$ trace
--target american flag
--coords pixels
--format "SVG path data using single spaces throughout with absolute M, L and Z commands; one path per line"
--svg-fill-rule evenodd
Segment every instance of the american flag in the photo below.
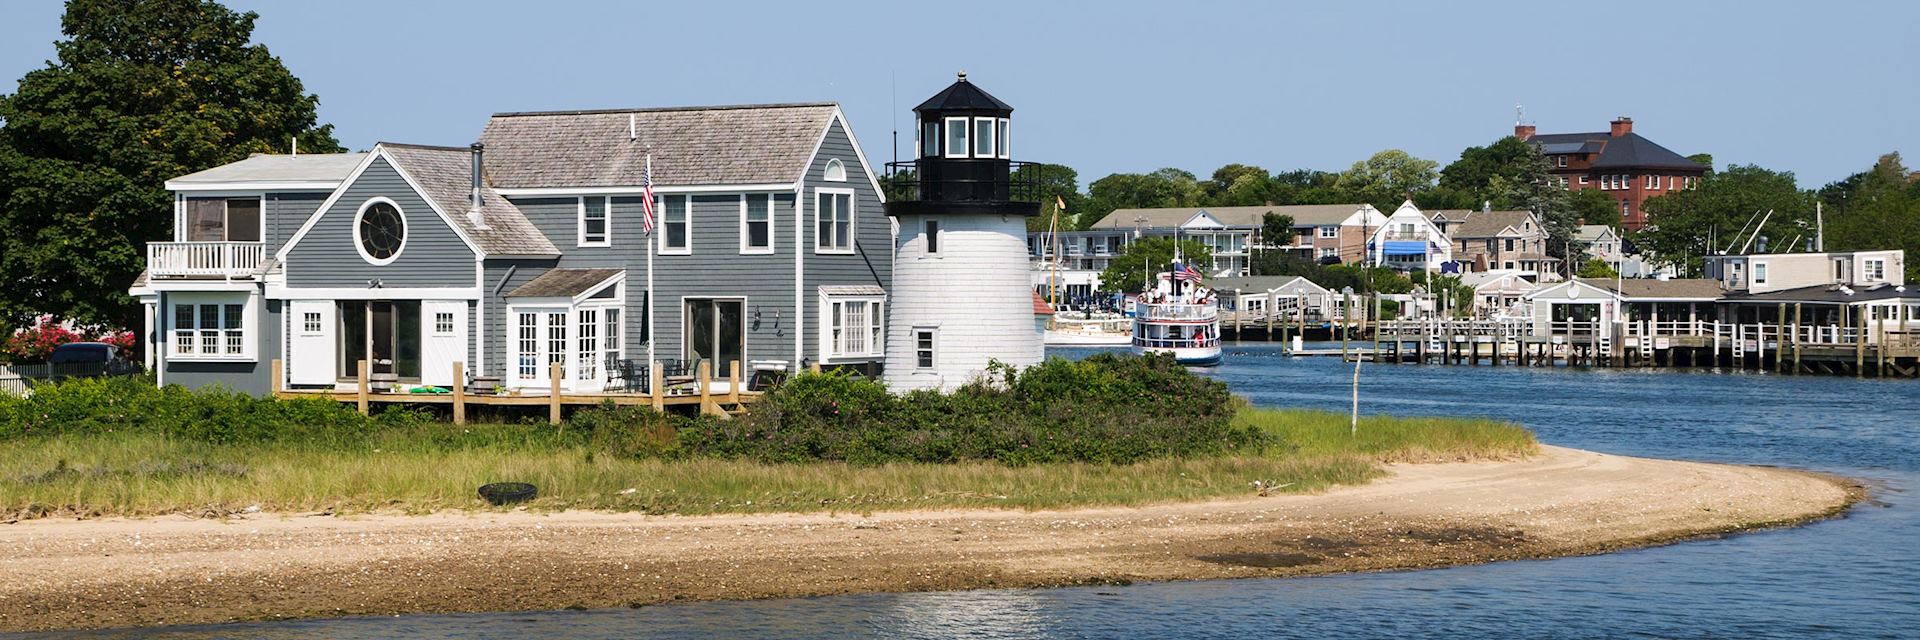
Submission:
M 644 234 L 650 235 L 654 228 L 655 221 L 654 202 L 655 198 L 651 176 L 652 172 L 650 152 L 646 158 L 646 162 L 642 182 L 644 195 L 643 202 L 643 213 L 642 226 Z
M 1174 278 L 1178 280 L 1197 283 L 1201 281 L 1202 277 L 1201 273 L 1191 265 L 1176 265 L 1176 269 L 1173 275 Z

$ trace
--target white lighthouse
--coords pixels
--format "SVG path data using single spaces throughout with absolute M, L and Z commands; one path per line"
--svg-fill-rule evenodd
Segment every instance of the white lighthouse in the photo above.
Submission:
M 1042 338 L 1033 321 L 1035 311 L 1027 267 L 1026 219 L 1039 213 L 1038 195 L 1015 179 L 1009 146 L 1011 107 L 967 81 L 964 71 L 956 82 L 914 109 L 919 124 L 916 160 L 908 164 L 915 175 L 912 194 L 887 202 L 885 211 L 898 222 L 887 328 L 885 382 L 895 393 L 930 388 L 950 390 L 977 378 L 993 360 L 1026 368 L 1043 359 Z

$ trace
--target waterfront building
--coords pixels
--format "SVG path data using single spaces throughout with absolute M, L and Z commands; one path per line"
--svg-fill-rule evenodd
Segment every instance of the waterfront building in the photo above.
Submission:
M 1207 284 L 1218 296 L 1223 311 L 1234 312 L 1236 320 L 1246 322 L 1263 322 L 1270 309 L 1279 314 L 1277 317 L 1297 321 L 1303 317 L 1310 322 L 1320 322 L 1334 317 L 1333 311 L 1340 303 L 1340 295 L 1302 276 L 1275 276 L 1223 277 L 1208 280 Z
M 1517 270 L 1501 270 L 1461 273 L 1461 283 L 1474 289 L 1474 298 L 1471 302 L 1471 316 L 1478 318 L 1507 319 L 1527 318 L 1530 314 L 1526 296 L 1542 286 L 1533 279 L 1533 274 Z M 1450 304 L 1459 304 L 1450 300 Z
M 1370 237 L 1367 244 L 1367 264 L 1373 266 L 1386 266 L 1402 272 L 1419 271 L 1437 272 L 1442 270 L 1444 264 L 1455 261 L 1453 245 L 1447 234 L 1410 200 L 1406 200 Z
M 1723 255 L 1708 256 L 1704 260 L 1704 277 L 1717 280 L 1730 292 L 1755 294 L 1807 287 L 1847 286 L 1859 289 L 1867 289 L 1882 285 L 1900 286 L 1905 284 L 1904 252 L 1900 250 L 1877 250 L 1873 251 Z
M 1662 320 L 1694 323 L 1712 319 L 1716 303 L 1722 295 L 1719 282 L 1711 279 L 1600 279 L 1574 278 L 1564 282 L 1541 286 L 1523 297 L 1531 307 L 1532 336 L 1595 337 L 1608 342 L 1613 327 L 1644 319 L 1657 323 Z
M 876 370 L 885 354 L 883 327 L 893 252 L 878 182 L 838 105 L 828 103 L 495 114 L 470 148 L 378 143 L 367 153 L 255 157 L 172 179 L 174 238 L 148 245 L 147 268 L 129 291 L 145 305 L 146 360 L 161 384 L 226 387 L 246 391 L 352 388 L 364 362 L 376 388 L 456 385 L 542 392 L 552 385 L 550 365 L 560 365 L 562 392 L 600 391 L 638 359 L 708 364 L 717 379 L 736 366 L 797 370 L 813 364 Z M 641 233 L 649 179 L 656 229 Z M 283 363 L 277 382 L 269 364 Z
M 1144 208 L 1116 209 L 1092 225 L 1090 235 L 1108 237 L 1117 232 L 1134 237 L 1178 237 L 1207 245 L 1212 253 L 1211 264 L 1202 266 L 1209 276 L 1231 277 L 1248 275 L 1253 251 L 1282 250 L 1303 258 L 1326 262 L 1356 262 L 1364 258 L 1366 238 L 1385 223 L 1385 216 L 1367 204 L 1329 204 L 1325 205 L 1273 205 L 1251 206 Z M 1291 243 L 1280 247 L 1258 237 L 1267 213 L 1292 217 L 1295 237 Z M 1032 249 L 1043 252 L 1048 243 L 1038 239 Z
M 993 361 L 1025 368 L 1042 360 L 1042 333 L 1035 327 L 1036 306 L 1028 269 L 1026 220 L 1040 213 L 1036 185 L 1015 182 L 1009 144 L 1011 106 L 968 81 L 963 72 L 958 80 L 915 108 L 918 159 L 890 167 L 900 176 L 911 170 L 910 192 L 886 204 L 886 212 L 898 225 L 893 244 L 893 283 L 884 380 L 897 393 L 919 389 L 952 389 L 976 379 Z
M 1526 273 L 1540 281 L 1556 281 L 1560 279 L 1558 266 L 1561 260 L 1547 255 L 1548 234 L 1543 223 L 1533 212 L 1524 210 L 1494 211 L 1487 207 L 1480 210 L 1438 210 L 1430 213 L 1430 218 L 1454 245 L 1454 259 L 1459 262 L 1462 272 L 1515 271 Z
M 1599 189 L 1613 197 L 1620 207 L 1623 229 L 1630 231 L 1639 230 L 1647 224 L 1643 204 L 1647 198 L 1689 187 L 1710 169 L 1633 132 L 1633 119 L 1623 116 L 1611 121 L 1608 132 L 1538 134 L 1534 124 L 1520 123 L 1515 125 L 1514 136 L 1535 146 L 1549 163 L 1551 176 L 1565 189 Z

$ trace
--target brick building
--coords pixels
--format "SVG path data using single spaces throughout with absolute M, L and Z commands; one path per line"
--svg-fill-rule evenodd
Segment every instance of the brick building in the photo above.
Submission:
M 1610 122 L 1610 131 L 1585 133 L 1536 134 L 1534 124 L 1515 124 L 1514 136 L 1533 145 L 1549 160 L 1552 175 L 1567 189 L 1600 189 L 1612 196 L 1620 205 L 1623 228 L 1636 231 L 1647 224 L 1642 204 L 1648 198 L 1689 186 L 1707 171 L 1706 167 L 1634 133 L 1632 118 L 1621 117 Z

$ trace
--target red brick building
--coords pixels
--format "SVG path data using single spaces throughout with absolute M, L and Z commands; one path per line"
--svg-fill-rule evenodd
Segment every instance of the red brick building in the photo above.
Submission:
M 1536 134 L 1534 124 L 1515 124 L 1514 136 L 1533 145 L 1550 161 L 1552 175 L 1567 189 L 1601 189 L 1620 203 L 1622 224 L 1627 230 L 1638 230 L 1647 223 L 1642 205 L 1647 198 L 1689 186 L 1709 169 L 1635 133 L 1631 118 L 1621 117 L 1612 121 L 1609 131 L 1588 133 Z

